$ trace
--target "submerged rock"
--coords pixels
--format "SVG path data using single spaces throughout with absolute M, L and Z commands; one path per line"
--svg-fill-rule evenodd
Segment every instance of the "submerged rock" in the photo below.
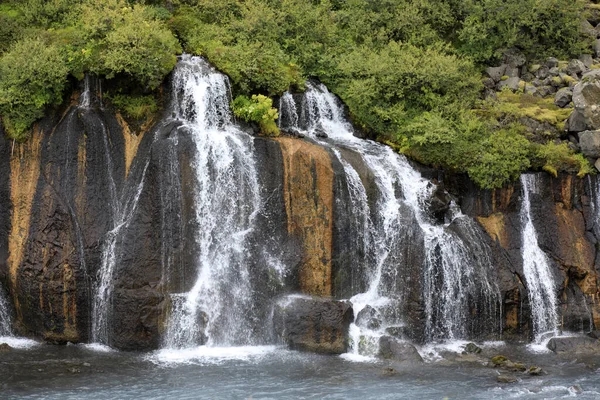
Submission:
M 497 382 L 502 383 L 512 383 L 517 382 L 517 378 L 511 375 L 503 375 L 501 374 L 496 377 Z
M 356 318 L 356 322 L 355 322 L 357 326 L 364 327 L 373 330 L 378 329 L 381 325 L 381 317 L 378 311 L 368 305 L 362 309 L 358 314 Z
M 295 350 L 327 354 L 341 354 L 347 352 L 349 335 L 349 327 L 353 320 L 353 311 L 350 302 L 333 300 L 315 297 L 293 299 L 277 311 L 282 314 L 283 323 L 279 328 L 283 330 L 279 333 L 290 348 Z
M 0 346 L 0 352 L 4 352 L 11 351 L 12 349 L 12 347 L 6 343 L 1 343 Z
M 542 374 L 543 372 L 542 368 L 536 366 L 532 366 L 527 370 L 528 374 L 534 376 L 538 376 Z
M 387 336 L 382 336 L 379 341 L 379 357 L 390 360 L 402 362 L 424 362 L 414 345 L 407 342 L 401 342 L 394 338 Z
M 469 344 L 465 345 L 465 352 L 469 354 L 478 354 L 482 352 L 482 350 L 480 347 L 473 343 L 467 343 Z
M 596 354 L 600 353 L 600 341 L 590 337 L 584 336 L 579 336 L 575 337 L 562 337 L 552 338 L 548 343 L 546 347 L 555 353 L 572 354 L 580 354 L 584 353 L 588 355 Z

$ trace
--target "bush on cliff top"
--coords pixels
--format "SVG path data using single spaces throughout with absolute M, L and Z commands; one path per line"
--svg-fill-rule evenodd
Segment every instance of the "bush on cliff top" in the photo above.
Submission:
M 172 0 L 168 1 L 82 0 L 10 0 L 0 5 L 0 110 L 9 135 L 22 138 L 33 122 L 43 114 L 46 106 L 60 102 L 70 75 L 80 80 L 89 71 L 110 78 L 123 78 L 137 82 L 136 96 L 149 96 L 172 69 L 181 50 L 204 56 L 218 68 L 230 76 L 235 96 L 242 95 L 252 105 L 252 95 L 275 96 L 290 88 L 302 90 L 305 78 L 318 78 L 347 103 L 352 119 L 373 137 L 395 145 L 407 154 L 425 163 L 467 172 L 484 187 L 498 186 L 514 178 L 519 171 L 530 166 L 555 168 L 556 162 L 541 163 L 536 160 L 564 151 L 536 152 L 518 127 L 499 127 L 494 121 L 497 116 L 472 112 L 481 88 L 479 63 L 494 62 L 508 47 L 515 47 L 532 58 L 576 55 L 589 48 L 589 39 L 582 32 L 583 2 L 579 0 L 379 0 L 322 0 L 309 2 L 304 0 Z M 560 124 L 561 111 L 537 105 L 535 109 L 508 110 L 514 114 L 531 112 Z M 45 46 L 40 54 L 27 53 L 22 49 L 35 46 Z M 272 114 L 269 118 L 269 130 L 275 126 Z M 569 157 L 557 157 L 568 164 Z
M 46 106 L 60 103 L 62 99 L 62 93 L 65 87 L 69 70 L 57 46 L 49 44 L 38 38 L 30 38 L 19 42 L 6 54 L 0 58 L 0 110 L 6 130 L 13 139 L 23 140 L 27 137 L 23 133 L 38 119 L 42 117 Z

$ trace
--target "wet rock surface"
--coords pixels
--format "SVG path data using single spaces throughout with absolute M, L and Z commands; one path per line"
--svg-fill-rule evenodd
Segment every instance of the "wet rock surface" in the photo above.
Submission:
M 332 300 L 315 297 L 311 298 L 291 298 L 284 305 L 279 307 L 277 311 L 279 315 L 276 319 L 282 320 L 278 333 L 290 349 L 326 354 L 341 354 L 347 351 L 348 347 L 349 329 L 350 323 L 354 320 L 352 308 L 349 302 Z
M 422 358 L 415 346 L 408 342 L 403 342 L 388 336 L 382 336 L 379 341 L 379 357 L 387 360 L 391 360 L 399 362 L 423 362 Z

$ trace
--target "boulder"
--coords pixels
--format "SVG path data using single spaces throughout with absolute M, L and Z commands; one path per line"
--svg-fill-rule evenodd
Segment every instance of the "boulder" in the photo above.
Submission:
M 551 95 L 555 93 L 557 89 L 552 86 L 548 85 L 545 85 L 538 88 L 538 94 L 542 97 L 546 97 Z
M 553 68 L 558 67 L 559 63 L 559 61 L 557 58 L 551 57 L 549 58 L 548 58 L 545 64 L 545 66 L 549 69 Z
M 588 333 L 588 336 L 594 339 L 600 339 L 600 332 L 599 330 L 595 330 Z
M 529 95 L 534 96 L 538 95 L 538 89 L 534 86 L 530 84 L 529 84 L 525 86 L 524 91 L 525 93 Z
M 519 89 L 520 79 L 517 77 L 512 77 L 500 82 L 499 82 L 497 87 L 499 91 L 503 90 L 505 87 L 509 89 L 514 92 L 515 92 Z
M 584 131 L 579 133 L 579 144 L 582 152 L 586 157 L 599 158 L 600 156 L 600 131 Z
M 378 329 L 381 325 L 381 317 L 378 311 L 371 306 L 367 305 L 359 312 L 356 318 L 355 324 L 360 327 L 362 327 L 373 330 Z
M 513 77 L 520 77 L 520 72 L 518 67 L 507 66 L 504 75 L 512 78 Z
M 600 129 L 600 70 L 594 70 L 584 74 L 580 82 L 576 84 L 573 90 L 573 101 L 576 109 L 583 114 L 586 124 L 586 128 L 591 130 Z
M 586 125 L 585 118 L 581 112 L 575 109 L 569 117 L 565 126 L 566 130 L 574 133 L 581 132 L 586 130 Z
M 511 67 L 515 68 L 519 68 L 525 64 L 527 60 L 524 54 L 519 51 L 519 50 L 515 48 L 511 48 L 504 53 L 503 57 L 504 63 Z
M 315 129 L 314 133 L 317 138 L 328 138 L 328 136 L 324 129 L 320 126 Z
M 497 382 L 502 383 L 512 383 L 517 382 L 517 378 L 511 375 L 505 375 L 501 374 L 496 376 L 498 377 L 496 378 Z
M 496 82 L 491 78 L 484 78 L 482 81 L 483 84 L 485 88 L 490 89 L 494 89 L 496 85 Z
M 469 354 L 478 354 L 482 352 L 482 350 L 480 347 L 473 343 L 467 343 L 469 344 L 465 345 L 465 349 L 464 351 Z
M 581 32 L 582 32 L 588 36 L 595 38 L 597 37 L 597 32 L 593 25 L 587 20 L 583 20 L 581 23 Z
M 592 55 L 588 54 L 583 54 L 579 56 L 579 60 L 582 61 L 586 68 L 589 69 L 593 64 L 594 63 Z
M 573 93 L 571 89 L 567 88 L 562 88 L 557 91 L 557 92 L 554 99 L 554 104 L 561 108 L 565 107 L 572 101 L 572 97 Z
M 543 372 L 542 368 L 535 366 L 530 366 L 530 367 L 527 372 L 530 375 L 534 376 L 538 376 L 542 374 Z
M 394 338 L 387 336 L 382 336 L 379 341 L 379 358 L 401 362 L 423 362 L 422 358 L 415 347 L 411 344 L 407 342 L 401 342 Z
M 535 75 L 537 78 L 542 80 L 548 77 L 550 69 L 546 66 L 542 66 L 542 67 L 538 69 L 535 73 Z
M 437 221 L 444 222 L 446 214 L 450 208 L 452 198 L 440 185 L 436 186 L 431 195 L 426 201 L 427 210 L 429 215 Z
M 489 77 L 497 83 L 501 80 L 502 76 L 504 76 L 506 69 L 507 65 L 503 64 L 501 66 L 497 67 L 489 67 L 485 70 Z
M 572 59 L 569 63 L 567 67 L 567 74 L 574 76 L 577 75 L 584 73 L 587 69 L 584 63 L 580 60 L 576 59 Z
M 12 350 L 12 347 L 6 343 L 1 343 L 0 346 L 0 352 L 6 352 Z
M 347 351 L 349 335 L 349 327 L 353 320 L 353 310 L 349 302 L 316 297 L 301 297 L 291 299 L 286 303 L 278 308 L 276 312 L 280 315 L 274 317 L 283 322 L 275 328 L 290 348 L 295 350 L 327 354 L 341 354 Z
M 546 347 L 555 353 L 574 354 L 584 354 L 589 355 L 600 354 L 600 341 L 596 339 L 586 336 L 577 336 L 573 337 L 560 337 L 552 338 L 548 343 Z

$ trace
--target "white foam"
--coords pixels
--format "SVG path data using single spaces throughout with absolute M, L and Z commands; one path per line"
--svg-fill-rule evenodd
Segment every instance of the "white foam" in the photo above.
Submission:
M 374 363 L 378 361 L 379 360 L 375 357 L 371 356 L 366 356 L 355 353 L 344 353 L 340 355 L 340 359 L 341 358 L 348 361 L 360 363 Z
M 561 338 L 581 336 L 580 334 L 569 332 L 564 332 L 560 335 L 552 335 L 552 334 L 545 333 L 549 335 L 541 334 L 542 339 L 539 343 L 533 342 L 526 346 L 527 350 L 533 353 L 550 353 L 551 351 L 547 346 L 550 340 L 554 338 Z
M 34 340 L 20 337 L 8 336 L 0 336 L 0 343 L 7 343 L 10 347 L 18 349 L 28 349 L 39 345 L 40 343 Z
M 85 348 L 85 349 L 92 350 L 92 351 L 106 353 L 115 351 L 117 351 L 112 348 L 106 345 L 99 343 L 91 343 L 87 344 L 82 344 L 81 346 Z
M 160 364 L 182 363 L 193 364 L 219 364 L 224 362 L 233 360 L 246 361 L 255 361 L 260 359 L 269 354 L 273 353 L 282 348 L 278 346 L 251 346 L 229 347 L 219 347 L 199 346 L 199 347 L 183 349 L 163 349 L 156 352 L 149 356 L 147 360 Z

